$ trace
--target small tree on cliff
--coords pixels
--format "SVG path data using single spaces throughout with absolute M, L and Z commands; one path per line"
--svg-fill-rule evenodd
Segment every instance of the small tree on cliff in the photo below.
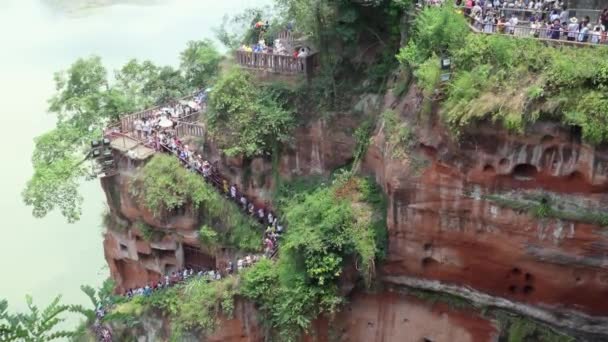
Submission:
M 222 75 L 211 92 L 209 106 L 210 110 L 207 116 L 208 130 L 228 155 L 237 155 L 242 154 L 249 157 L 272 151 L 274 144 L 287 142 L 295 124 L 294 113 L 284 103 L 279 100 L 279 96 L 269 88 L 261 88 L 254 83 L 251 75 L 239 69 L 234 69 Z
M 180 55 L 180 66 L 184 74 L 184 77 L 186 81 L 191 88 L 199 88 L 208 85 L 211 80 L 216 77 L 219 70 L 219 64 L 221 60 L 221 56 L 215 47 L 212 41 L 208 40 L 201 41 L 189 41 L 187 47 Z

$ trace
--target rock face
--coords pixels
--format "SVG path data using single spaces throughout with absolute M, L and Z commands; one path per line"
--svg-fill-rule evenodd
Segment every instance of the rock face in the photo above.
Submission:
M 187 266 L 214 268 L 223 265 L 221 255 L 217 256 L 202 252 L 199 245 L 196 231 L 200 224 L 196 215 L 190 210 L 185 210 L 180 213 L 173 213 L 164 217 L 155 217 L 149 210 L 137 204 L 130 192 L 130 184 L 134 171 L 141 165 L 135 164 L 127 158 L 118 154 L 114 156 L 118 163 L 121 172 L 114 176 L 102 180 L 102 185 L 106 194 L 107 202 L 110 210 L 108 222 L 109 226 L 105 234 L 104 243 L 104 252 L 112 277 L 117 282 L 117 291 L 121 293 L 130 288 L 139 287 L 159 280 L 162 276 Z M 161 232 L 161 234 L 148 241 L 141 230 L 142 226 Z
M 591 224 L 547 218 L 540 219 L 527 212 L 510 209 L 484 199 L 486 195 L 512 191 L 540 190 L 556 198 L 578 203 L 585 207 L 603 208 L 608 201 L 606 194 L 608 150 L 580 143 L 580 131 L 568 130 L 551 123 L 535 124 L 524 137 L 512 135 L 489 124 L 481 125 L 464 133 L 459 143 L 450 139 L 438 120 L 430 120 L 418 133 L 419 143 L 404 160 L 393 160 L 381 127 L 376 133 L 366 159 L 366 169 L 373 173 L 388 195 L 389 254 L 383 269 L 387 281 L 412 285 L 406 278 L 414 278 L 455 285 L 465 290 L 470 288 L 515 303 L 525 304 L 519 311 L 529 314 L 536 309 L 553 313 L 543 319 L 587 332 L 608 334 L 608 271 L 608 229 Z M 412 122 L 420 99 L 413 87 L 404 102 L 393 105 L 405 121 Z M 425 162 L 422 168 L 417 165 L 422 158 Z M 563 320 L 564 315 L 573 321 Z
M 392 341 L 407 342 L 432 341 L 439 342 L 473 342 L 494 341 L 499 337 L 496 325 L 471 311 L 451 309 L 446 304 L 429 304 L 413 297 L 392 292 L 385 292 L 373 295 L 356 293 L 352 296 L 349 303 L 340 314 L 331 320 L 327 318 L 319 318 L 313 324 L 310 333 L 303 337 L 301 341 L 312 342 L 336 341 L 363 342 L 371 341 L 384 342 Z M 224 317 L 219 320 L 217 330 L 212 334 L 191 333 L 183 337 L 183 341 L 262 342 L 266 340 L 257 318 L 259 315 L 252 304 L 239 299 L 236 304 L 234 317 L 230 319 Z M 123 337 L 137 335 L 140 342 L 168 341 L 171 329 L 170 324 L 160 313 L 149 313 L 137 326 L 129 328 L 115 324 L 113 328 L 114 336 Z
M 405 122 L 416 126 L 416 143 L 409 148 L 405 156 L 394 159 L 382 125 L 377 126 L 361 170 L 374 176 L 388 197 L 389 246 L 387 259 L 380 272 L 385 285 L 418 287 L 464 296 L 481 305 L 505 308 L 546 322 L 592 340 L 608 340 L 608 229 L 594 224 L 535 216 L 524 210 L 515 210 L 488 199 L 488 195 L 533 192 L 549 193 L 559 204 L 573 203 L 575 208 L 600 209 L 608 205 L 608 148 L 590 146 L 580 142 L 580 132 L 549 123 L 537 123 L 524 135 L 513 135 L 487 122 L 465 131 L 457 142 L 433 115 L 421 121 L 421 95 L 413 86 L 403 99 L 385 98 L 383 104 L 372 96 L 361 101 L 361 111 L 377 114 L 384 108 L 393 108 Z M 493 341 L 497 339 L 495 325 L 471 312 L 456 312 L 444 307 L 430 307 L 410 297 L 386 292 L 373 295 L 355 294 L 350 305 L 331 324 L 322 319 L 315 323 L 314 331 L 308 339 L 323 341 L 336 337 L 344 341 L 443 341 Z M 120 175 L 103 182 L 112 213 L 133 227 L 138 220 L 171 233 L 164 241 L 153 243 L 143 241 L 136 228 L 125 233 L 109 230 L 104 246 L 112 275 L 122 289 L 154 280 L 166 271 L 181 267 L 194 259 L 220 265 L 225 256 L 187 256 L 186 246 L 198 247 L 195 232 L 199 224 L 191 213 L 186 212 L 159 219 L 136 204 L 128 194 L 127 185 L 132 166 L 122 159 Z M 329 173 L 335 168 L 351 162 L 356 143 L 353 133 L 360 121 L 357 116 L 345 114 L 332 121 L 316 120 L 296 130 L 293 145 L 283 146 L 280 160 L 275 161 L 280 176 L 286 178 Z M 275 184 L 272 159 L 259 158 L 246 162 L 240 159 L 223 157 L 210 142 L 199 144 L 192 140 L 192 145 L 206 158 L 217 162 L 223 174 L 260 203 L 268 202 Z M 249 324 L 241 320 L 218 329 L 224 341 L 259 341 L 263 333 L 243 328 Z

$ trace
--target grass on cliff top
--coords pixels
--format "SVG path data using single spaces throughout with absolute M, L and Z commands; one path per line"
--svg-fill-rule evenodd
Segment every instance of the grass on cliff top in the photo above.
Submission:
M 236 205 L 219 194 L 215 188 L 205 182 L 201 176 L 184 169 L 175 157 L 158 153 L 140 169 L 129 187 L 130 194 L 153 212 L 155 216 L 160 217 L 175 214 L 178 209 L 185 208 L 198 212 L 194 216 L 200 218 L 203 224 L 214 228 L 220 237 L 220 242 L 224 245 L 233 247 L 246 251 L 259 251 L 262 234 L 262 230 L 256 222 L 242 212 Z
M 415 68 L 414 74 L 426 97 L 430 97 L 439 84 L 440 67 L 439 56 L 446 55 L 451 57 L 452 76 L 447 88 L 447 99 L 443 102 L 441 110 L 444 120 L 456 135 L 474 123 L 484 120 L 491 120 L 514 132 L 523 133 L 528 125 L 539 119 L 555 120 L 567 125 L 581 126 L 584 140 L 595 145 L 608 140 L 608 47 L 587 48 L 553 47 L 533 39 L 516 39 L 499 35 L 483 35 L 471 33 L 464 18 L 448 6 L 440 8 L 432 7 L 424 10 L 417 16 L 413 37 L 397 56 L 400 61 Z

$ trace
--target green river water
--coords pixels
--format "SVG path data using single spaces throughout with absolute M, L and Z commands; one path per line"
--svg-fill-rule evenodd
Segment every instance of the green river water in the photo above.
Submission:
M 33 147 L 33 138 L 54 126 L 54 117 L 46 112 L 47 100 L 53 93 L 53 72 L 67 68 L 77 57 L 99 54 L 110 72 L 134 57 L 140 59 L 150 59 L 155 63 L 177 65 L 178 54 L 190 40 L 214 37 L 212 29 L 220 24 L 224 14 L 234 14 L 248 7 L 258 6 L 269 1 L 225 0 L 219 1 L 199 0 L 0 0 L 0 105 L 2 109 L 0 119 L 4 145 L 1 156 L 0 191 L 0 298 L 7 298 L 11 310 L 23 310 L 25 306 L 25 294 L 32 294 L 36 303 L 46 305 L 56 294 L 62 294 L 65 303 L 87 303 L 87 297 L 78 289 L 81 284 L 99 285 L 109 275 L 103 256 L 101 217 L 105 199 L 98 181 L 85 182 L 81 188 L 85 201 L 82 220 L 70 225 L 56 212 L 43 219 L 32 218 L 31 209 L 23 204 L 20 194 L 32 172 L 30 157 Z

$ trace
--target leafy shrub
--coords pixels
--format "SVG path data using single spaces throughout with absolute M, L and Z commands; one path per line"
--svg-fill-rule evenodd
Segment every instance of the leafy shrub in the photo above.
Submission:
M 444 6 L 440 7 L 427 7 L 418 14 L 414 26 L 414 31 L 411 39 L 406 47 L 402 48 L 396 58 L 402 63 L 408 63 L 415 66 L 421 64 L 434 54 L 439 55 L 446 52 L 456 50 L 464 44 L 465 39 L 469 33 L 469 28 L 463 16 L 456 14 L 451 6 Z
M 199 233 L 199 240 L 201 244 L 202 245 L 207 246 L 212 249 L 216 248 L 219 242 L 219 238 L 217 232 L 211 228 L 206 225 L 204 225 L 200 228 Z
M 239 69 L 232 69 L 221 76 L 210 94 L 209 109 L 207 120 L 209 132 L 220 144 L 226 154 L 231 155 L 237 155 L 242 154 L 249 157 L 272 151 L 271 147 L 278 143 L 287 142 L 290 138 L 290 133 L 295 124 L 293 111 L 286 106 L 277 93 L 270 88 L 260 89 L 253 81 L 252 76 L 248 73 Z
M 189 172 L 182 167 L 177 159 L 168 155 L 155 155 L 139 172 L 132 183 L 130 189 L 131 194 L 137 198 L 158 217 L 163 213 L 177 209 L 187 205 L 191 205 L 197 209 L 205 200 L 209 199 L 214 195 L 213 190 L 204 182 L 202 178 L 193 173 Z
M 289 191 L 283 191 L 282 211 L 289 224 L 289 228 L 283 238 L 278 261 L 263 260 L 241 274 L 240 294 L 255 301 L 259 306 L 266 322 L 275 328 L 281 341 L 296 341 L 301 332 L 308 329 L 312 320 L 322 313 L 333 314 L 344 300 L 338 292 L 337 283 L 345 263 L 356 260 L 363 278 L 369 284 L 373 275 L 375 259 L 383 256 L 386 227 L 384 221 L 385 200 L 378 188 L 371 180 L 353 177 L 349 171 L 337 175 L 330 187 L 323 186 L 317 181 L 306 184 L 292 184 Z
M 168 155 L 155 155 L 138 173 L 130 186 L 130 193 L 148 208 L 158 217 L 178 208 L 187 207 L 198 210 L 203 222 L 211 227 L 215 227 L 220 233 L 220 240 L 222 244 L 248 251 L 256 251 L 260 250 L 261 233 L 257 223 L 247 216 L 243 215 L 240 209 L 232 202 L 220 195 L 198 175 L 188 171 L 182 167 L 177 159 Z
M 128 303 L 121 306 L 117 311 L 124 312 L 132 307 L 139 312 L 152 308 L 161 309 L 172 323 L 172 335 L 179 336 L 185 331 L 201 330 L 210 334 L 215 329 L 219 316 L 223 314 L 229 317 L 233 316 L 234 306 L 234 297 L 236 293 L 236 278 L 234 276 L 221 279 L 223 280 L 210 282 L 205 278 L 196 278 L 162 291 L 158 291 L 147 297 L 143 296 L 136 297 Z
M 401 120 L 393 110 L 387 110 L 381 114 L 384 123 L 385 137 L 385 141 L 392 152 L 392 158 L 404 158 L 414 142 L 414 136 L 410 128 L 407 123 Z

